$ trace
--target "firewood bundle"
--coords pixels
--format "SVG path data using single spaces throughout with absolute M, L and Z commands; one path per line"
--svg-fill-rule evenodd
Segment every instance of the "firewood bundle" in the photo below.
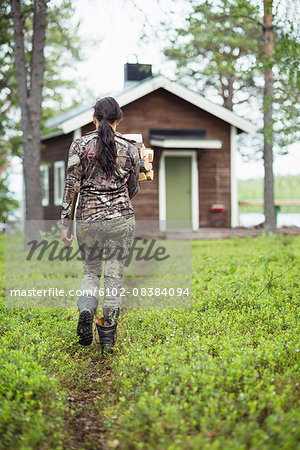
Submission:
M 154 174 L 152 162 L 153 162 L 154 153 L 153 149 L 146 148 L 143 142 L 141 134 L 124 134 L 123 137 L 128 140 L 129 140 L 139 149 L 140 157 L 140 170 L 139 181 L 145 181 L 154 179 Z
M 152 166 L 153 158 L 153 150 L 149 148 L 146 148 L 143 143 L 142 145 L 139 149 L 140 155 L 140 170 L 139 181 L 142 181 L 153 180 L 154 176 L 153 165 Z

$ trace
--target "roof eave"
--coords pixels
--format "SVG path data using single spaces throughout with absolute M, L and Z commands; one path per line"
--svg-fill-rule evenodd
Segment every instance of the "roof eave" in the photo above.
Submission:
M 41 139 L 42 141 L 56 137 L 66 134 L 62 131 L 64 130 L 59 129 L 57 130 L 56 130 L 52 132 L 46 134 L 41 137 Z
M 160 88 L 163 88 L 177 96 L 185 100 L 203 110 L 234 126 L 241 131 L 253 134 L 258 131 L 257 127 L 249 121 L 238 116 L 236 114 L 222 106 L 213 103 L 202 96 L 182 86 L 175 82 L 169 80 L 163 76 L 159 76 L 148 80 L 135 86 L 131 89 L 117 95 L 116 98 L 121 107 L 131 103 L 140 98 Z M 63 122 L 59 126 L 62 130 L 64 134 L 66 134 L 84 126 L 91 122 L 92 110 L 88 110 Z
M 241 130 L 248 133 L 254 133 L 258 131 L 257 127 L 253 124 L 247 120 L 242 118 L 223 106 L 215 104 L 208 100 L 204 97 L 176 83 L 165 79 L 166 83 L 165 88 L 172 93 L 184 99 L 207 112 L 236 127 Z

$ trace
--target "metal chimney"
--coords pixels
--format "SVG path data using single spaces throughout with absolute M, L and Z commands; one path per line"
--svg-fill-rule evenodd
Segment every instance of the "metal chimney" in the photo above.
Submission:
M 126 63 L 124 66 L 124 88 L 126 88 L 139 82 L 147 78 L 151 78 L 153 76 L 152 73 L 152 65 L 150 64 L 127 63 Z

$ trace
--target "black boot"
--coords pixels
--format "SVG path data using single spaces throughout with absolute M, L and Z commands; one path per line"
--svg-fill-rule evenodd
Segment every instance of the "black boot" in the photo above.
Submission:
M 78 300 L 77 304 L 79 312 L 79 316 L 77 328 L 77 334 L 79 337 L 79 344 L 85 346 L 90 345 L 93 341 L 93 321 L 97 306 L 98 306 L 98 300 L 94 297 L 87 297 L 81 296 Z
M 99 337 L 102 354 L 108 353 L 109 354 L 113 354 L 113 348 L 115 344 L 116 332 L 117 326 L 117 322 L 113 325 L 105 326 L 97 322 L 96 321 L 96 325 Z

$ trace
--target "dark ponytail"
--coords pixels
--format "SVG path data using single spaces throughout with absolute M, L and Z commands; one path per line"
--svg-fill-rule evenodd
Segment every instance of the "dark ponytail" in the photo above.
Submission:
M 110 97 L 105 97 L 105 98 L 98 100 L 94 106 L 94 114 L 96 118 L 100 123 L 100 124 L 97 130 L 98 136 L 96 158 L 98 161 L 103 172 L 109 177 L 113 174 L 116 168 L 117 149 L 114 138 L 114 132 L 110 124 L 112 124 L 117 120 L 121 120 L 122 114 L 120 107 L 114 98 Z

